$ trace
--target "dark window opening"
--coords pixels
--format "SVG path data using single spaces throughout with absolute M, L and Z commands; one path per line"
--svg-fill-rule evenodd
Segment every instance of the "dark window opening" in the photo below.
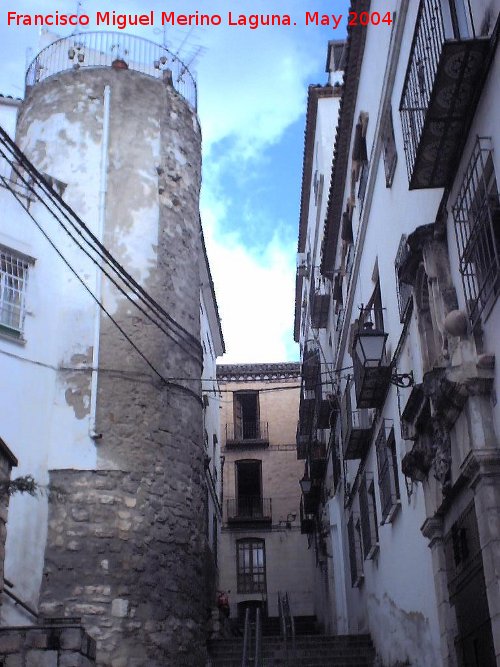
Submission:
M 395 437 L 393 428 L 388 429 L 387 424 L 384 423 L 381 428 L 376 441 L 376 446 L 380 497 L 382 518 L 382 523 L 386 523 L 391 522 L 395 513 L 399 507 L 400 503 L 400 492 Z
M 263 516 L 262 480 L 261 477 L 261 460 L 243 460 L 236 462 L 236 490 L 237 512 L 237 517 L 258 518 Z
M 244 393 L 238 393 L 234 395 L 234 413 L 235 437 L 242 439 L 257 439 L 260 437 L 259 420 L 259 407 L 258 392 L 246 392 Z

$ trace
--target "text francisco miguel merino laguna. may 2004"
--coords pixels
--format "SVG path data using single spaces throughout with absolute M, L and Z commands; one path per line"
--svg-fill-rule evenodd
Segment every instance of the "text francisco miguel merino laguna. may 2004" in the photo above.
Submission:
M 295 26 L 300 23 L 307 26 L 325 26 L 337 30 L 342 24 L 350 27 L 371 25 L 390 26 L 393 20 L 392 12 L 354 12 L 326 14 L 312 10 L 304 11 L 299 18 L 285 13 L 275 14 L 254 14 L 229 11 L 225 14 L 196 12 L 188 14 L 184 14 L 173 11 L 150 11 L 142 14 L 122 13 L 114 11 L 97 11 L 91 15 L 83 13 L 68 14 L 57 11 L 50 13 L 20 13 L 13 11 L 6 11 L 6 22 L 8 26 L 71 27 L 84 28 L 106 26 L 121 30 L 135 26 L 216 26 L 224 25 L 254 29 L 271 26 Z

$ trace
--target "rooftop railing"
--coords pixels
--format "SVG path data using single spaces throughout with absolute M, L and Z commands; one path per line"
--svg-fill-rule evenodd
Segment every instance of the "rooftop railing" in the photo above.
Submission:
M 114 32 L 100 31 L 77 34 L 57 40 L 42 50 L 31 63 L 27 70 L 25 82 L 27 89 L 54 75 L 62 72 L 84 68 L 98 68 L 114 66 L 123 69 L 129 69 L 157 79 L 170 79 L 174 88 L 195 111 L 197 106 L 197 90 L 196 83 L 186 64 L 165 47 L 140 37 Z

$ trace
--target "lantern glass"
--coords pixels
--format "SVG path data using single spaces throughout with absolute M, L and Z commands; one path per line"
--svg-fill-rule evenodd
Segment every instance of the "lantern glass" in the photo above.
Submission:
M 370 327 L 365 327 L 357 336 L 355 347 L 356 354 L 362 366 L 367 367 L 377 367 L 381 365 L 384 359 L 385 347 L 387 336 L 386 332 L 371 329 Z
M 304 475 L 304 477 L 299 481 L 302 491 L 303 495 L 306 495 L 310 493 L 312 485 L 312 481 L 311 480 L 308 476 Z

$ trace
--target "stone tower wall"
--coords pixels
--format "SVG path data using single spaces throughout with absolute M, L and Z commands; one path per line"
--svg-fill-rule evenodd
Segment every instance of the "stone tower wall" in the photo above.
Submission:
M 199 340 L 199 195 L 201 164 L 200 132 L 196 115 L 169 84 L 131 71 L 106 68 L 62 73 L 34 86 L 22 106 L 18 128 L 18 142 L 39 170 L 64 183 L 66 200 L 95 231 L 99 214 L 100 164 L 105 88 L 110 89 L 109 142 L 103 242 L 115 257 L 190 335 L 183 334 L 180 345 L 160 331 L 104 278 L 101 295 L 106 308 L 164 378 L 176 378 L 165 384 L 135 351 L 106 315 L 101 313 L 97 406 L 95 427 L 96 469 L 57 468 L 57 448 L 71 450 L 79 447 L 71 431 L 58 432 L 53 426 L 51 482 L 56 489 L 50 511 L 40 611 L 49 617 L 78 616 L 97 643 L 97 664 L 113 667 L 152 667 L 170 665 L 204 665 L 204 629 L 207 612 L 204 574 L 206 535 L 204 503 L 202 408 L 200 397 L 201 351 Z M 91 374 L 83 372 L 77 390 L 90 395 Z M 92 358 L 92 340 L 89 335 L 85 351 L 87 359 Z M 88 401 L 82 401 L 82 418 L 89 418 Z M 77 263 L 80 254 L 68 245 L 68 251 Z

